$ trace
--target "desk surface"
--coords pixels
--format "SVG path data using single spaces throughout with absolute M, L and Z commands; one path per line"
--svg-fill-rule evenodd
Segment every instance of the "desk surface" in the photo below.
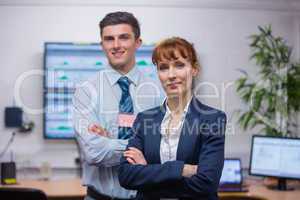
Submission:
M 249 191 L 245 193 L 222 193 L 224 192 L 219 193 L 219 196 L 226 196 L 226 195 L 230 196 L 235 195 L 239 195 L 254 196 L 263 197 L 269 200 L 296 200 L 300 199 L 300 186 L 299 182 L 295 181 L 291 182 L 293 184 L 288 184 L 295 188 L 295 190 L 289 191 L 280 191 L 272 190 L 267 188 L 262 181 L 254 180 L 247 180 L 246 183 L 248 186 Z M 274 183 L 267 183 L 269 186 L 270 184 L 274 185 Z
M 17 185 L 0 185 L 2 187 L 21 187 L 34 188 L 39 189 L 45 192 L 47 196 L 52 198 L 59 197 L 81 197 L 85 196 L 86 192 L 86 188 L 82 186 L 81 187 L 81 183 L 80 179 L 71 179 L 69 180 L 52 180 L 48 181 L 38 180 L 19 180 Z
M 49 181 L 33 180 L 20 180 L 17 185 L 12 185 L 6 186 L 0 185 L 2 187 L 25 187 L 36 188 L 41 190 L 45 192 L 47 196 L 52 198 L 59 197 L 83 197 L 86 193 L 86 188 L 81 185 L 81 181 L 78 179 L 71 179 L 69 180 L 53 180 Z M 300 199 L 300 186 L 299 182 L 294 185 L 295 190 L 282 192 L 283 191 L 276 191 L 268 189 L 267 187 L 263 185 L 262 181 L 257 181 L 251 180 L 246 182 L 249 186 L 249 192 L 245 193 L 219 193 L 220 196 L 233 195 L 237 195 L 258 196 L 263 197 L 269 200 L 295 200 Z

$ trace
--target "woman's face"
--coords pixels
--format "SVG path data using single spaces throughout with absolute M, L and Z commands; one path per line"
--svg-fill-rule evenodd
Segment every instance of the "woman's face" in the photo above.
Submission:
M 180 97 L 184 97 L 192 91 L 192 83 L 193 77 L 197 76 L 198 70 L 197 68 L 193 67 L 192 66 L 190 62 L 184 58 L 177 52 L 176 53 L 177 60 L 172 60 L 162 59 L 162 60 L 158 62 L 157 67 L 158 71 L 158 75 L 162 85 L 168 97 L 169 98 Z

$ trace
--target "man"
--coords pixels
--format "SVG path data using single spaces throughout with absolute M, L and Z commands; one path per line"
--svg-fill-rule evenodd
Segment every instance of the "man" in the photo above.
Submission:
M 137 113 L 155 106 L 160 105 L 160 92 L 159 88 L 155 82 L 145 77 L 139 72 L 135 66 L 135 52 L 141 45 L 139 21 L 130 13 L 124 12 L 114 12 L 106 15 L 100 23 L 101 40 L 101 44 L 109 63 L 106 70 L 102 70 L 89 80 L 77 87 L 73 99 L 73 119 L 76 137 L 83 155 L 83 185 L 88 186 L 86 200 L 99 199 L 103 200 L 110 199 L 131 199 L 135 197 L 136 192 L 127 190 L 121 187 L 118 180 L 118 168 L 121 156 L 127 145 L 132 133 L 130 130 L 135 117 Z M 101 136 L 90 132 L 96 127 L 103 128 Z

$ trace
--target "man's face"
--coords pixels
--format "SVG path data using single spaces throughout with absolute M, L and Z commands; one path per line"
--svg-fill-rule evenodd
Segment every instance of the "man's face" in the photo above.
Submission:
M 131 26 L 127 24 L 120 24 L 116 25 L 110 25 L 103 28 L 101 37 L 103 50 L 105 51 L 106 55 L 111 66 L 115 69 L 124 73 L 130 71 L 135 64 L 135 51 L 140 47 L 141 43 L 141 39 L 135 39 L 135 36 Z

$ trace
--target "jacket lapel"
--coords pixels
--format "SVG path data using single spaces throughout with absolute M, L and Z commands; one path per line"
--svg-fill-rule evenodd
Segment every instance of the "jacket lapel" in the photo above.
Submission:
M 151 137 L 149 137 L 152 146 L 151 150 L 151 158 L 150 158 L 153 163 L 161 163 L 160 157 L 160 153 L 161 135 L 161 124 L 164 117 L 166 111 L 165 106 L 165 104 L 163 104 L 160 108 L 158 112 L 159 113 L 155 115 L 153 125 L 154 131 L 150 131 L 154 134 L 152 135 L 151 133 Z
M 201 107 L 201 104 L 194 96 L 189 106 L 183 125 L 180 136 L 177 151 L 177 160 L 188 161 L 192 161 L 193 153 L 195 144 L 197 141 L 198 132 L 199 126 L 199 115 L 197 110 L 200 105 Z

